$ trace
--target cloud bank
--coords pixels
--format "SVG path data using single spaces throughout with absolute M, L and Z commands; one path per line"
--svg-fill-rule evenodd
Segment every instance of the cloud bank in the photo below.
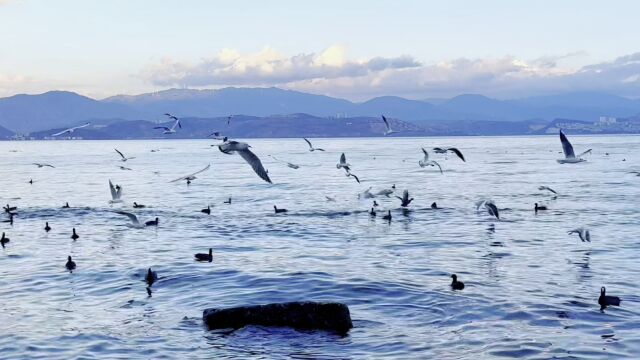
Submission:
M 478 93 L 490 96 L 506 98 L 573 91 L 601 91 L 628 97 L 640 97 L 640 52 L 620 57 L 613 60 L 577 68 L 561 67 L 562 60 L 584 54 L 574 53 L 557 56 L 547 56 L 530 60 L 507 56 L 496 58 L 461 58 L 427 64 L 421 62 L 408 55 L 353 60 L 348 58 L 344 47 L 333 46 L 321 52 L 288 56 L 268 47 L 256 53 L 243 54 L 233 49 L 224 49 L 215 56 L 195 63 L 180 62 L 167 59 L 150 66 L 142 72 L 142 77 L 155 86 L 164 87 L 276 86 L 284 88 L 356 99 L 363 99 L 383 95 L 395 95 L 417 98 L 454 96 L 463 93 Z

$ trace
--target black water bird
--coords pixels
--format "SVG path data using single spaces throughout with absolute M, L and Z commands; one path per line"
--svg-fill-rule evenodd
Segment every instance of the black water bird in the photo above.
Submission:
M 535 213 L 537 213 L 539 211 L 544 210 L 548 210 L 547 206 L 542 205 L 538 205 L 538 204 L 536 201 L 534 208 Z
M 401 206 L 403 207 L 407 207 L 414 199 L 413 198 L 409 198 L 409 194 L 408 190 L 404 190 L 403 195 L 402 197 L 396 196 L 401 202 Z
M 207 208 L 201 209 L 201 212 L 209 215 L 211 212 L 210 206 L 208 204 Z
M 154 220 L 150 220 L 145 222 L 145 226 L 158 226 L 159 222 L 159 218 L 157 216 Z
M 375 208 L 371 208 L 370 212 L 369 213 L 370 215 L 375 217 L 376 215 L 376 211 L 373 209 Z
M 228 200 L 224 201 L 225 204 L 231 204 L 232 202 L 232 198 L 230 197 L 229 196 Z
M 147 206 L 145 205 L 136 203 L 138 202 L 133 202 L 133 207 L 136 208 L 144 208 Z
M 465 286 L 463 282 L 457 280 L 457 276 L 456 274 L 452 274 L 451 276 L 452 280 L 451 286 L 453 290 L 463 290 Z
M 72 235 L 71 237 L 74 241 L 78 239 L 79 237 L 79 235 L 77 235 L 76 230 L 74 227 L 72 230 Z
M 385 215 L 381 218 L 384 220 L 388 220 L 390 222 L 392 218 L 390 210 L 389 209 L 387 215 Z
M 621 302 L 620 298 L 616 296 L 610 296 L 606 295 L 606 288 L 601 286 L 601 290 L 600 295 L 598 300 L 598 304 L 601 306 L 601 310 L 603 310 L 608 306 L 619 306 Z
M 73 261 L 71 256 L 68 256 L 68 259 L 65 265 L 66 269 L 71 272 L 76 269 L 76 263 Z
M 52 229 L 51 228 L 48 223 L 47 221 L 46 224 L 44 228 L 45 231 L 48 232 Z
M 34 181 L 31 179 L 30 179 L 28 183 L 32 185 Z
M 377 201 L 374 200 L 373 202 L 373 206 L 376 207 L 380 206 L 379 205 L 377 202 Z
M 148 271 L 145 277 L 145 281 L 148 285 L 148 287 L 150 287 L 157 281 L 158 277 L 156 272 L 151 270 L 151 268 L 148 268 Z
M 66 201 L 65 205 L 62 206 L 62 208 L 70 208 L 68 201 L 67 203 Z
M 274 209 L 276 214 L 279 213 L 285 213 L 289 211 L 286 209 L 279 209 L 275 206 L 277 205 L 274 205 Z
M 2 236 L 0 239 L 0 245 L 4 248 L 6 243 L 10 242 L 10 239 L 6 237 L 4 232 L 3 231 Z
M 432 208 L 430 209 L 438 209 L 438 207 L 436 203 L 437 202 L 433 202 L 430 207 Z
M 10 206 L 8 203 L 7 205 L 3 207 L 3 208 L 6 213 L 10 213 L 17 210 L 17 207 L 15 206 Z
M 1 221 L 3 222 L 8 223 L 11 225 L 13 225 L 15 213 L 9 212 L 8 213 L 9 219 L 5 220 Z
M 197 253 L 194 255 L 196 260 L 204 262 L 205 261 L 212 262 L 212 248 L 209 248 L 209 250 L 208 254 L 206 253 Z

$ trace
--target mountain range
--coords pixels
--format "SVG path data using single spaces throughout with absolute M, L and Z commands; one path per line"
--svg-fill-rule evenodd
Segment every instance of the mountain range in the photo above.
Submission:
M 493 99 L 481 95 L 467 94 L 447 99 L 413 100 L 392 96 L 379 97 L 359 103 L 332 97 L 276 88 L 229 88 L 214 90 L 174 89 L 138 95 L 120 95 L 100 100 L 96 100 L 72 92 L 52 91 L 37 95 L 17 95 L 0 99 L 0 126 L 17 133 L 28 133 L 70 126 L 88 121 L 105 125 L 125 121 L 143 121 L 153 123 L 167 120 L 162 114 L 168 112 L 183 118 L 210 118 L 225 117 L 230 114 L 252 117 L 264 117 L 286 119 L 289 114 L 309 114 L 309 118 L 321 119 L 340 118 L 379 118 L 381 114 L 423 127 L 441 127 L 454 122 L 459 124 L 463 122 L 470 126 L 476 122 L 519 122 L 523 121 L 548 122 L 559 117 L 593 122 L 601 116 L 628 117 L 640 114 L 640 100 L 629 99 L 604 93 L 590 92 L 571 93 L 506 100 Z M 294 126 L 311 126 L 311 122 L 305 122 Z

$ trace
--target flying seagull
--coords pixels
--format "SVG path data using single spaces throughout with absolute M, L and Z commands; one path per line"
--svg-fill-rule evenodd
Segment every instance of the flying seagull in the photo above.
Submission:
M 38 166 L 38 168 L 47 167 L 56 168 L 52 165 L 43 163 L 34 163 L 32 164 Z
M 353 174 L 349 171 L 347 169 L 347 177 L 353 177 L 359 184 L 360 182 L 360 181 L 358 177 L 354 174 Z
M 342 153 L 338 164 L 336 166 L 338 169 L 343 168 L 347 171 L 347 174 L 350 170 L 350 166 L 352 166 L 346 162 L 346 157 L 344 153 Z
M 437 166 L 442 174 L 443 173 L 441 167 L 436 161 L 430 160 L 429 159 L 429 155 L 427 151 L 423 148 L 422 149 L 422 150 L 424 154 L 424 159 L 419 161 L 419 163 L 420 167 L 433 166 Z
M 169 113 L 165 113 L 164 115 L 175 121 L 176 120 L 177 120 L 179 119 L 175 116 Z
M 127 216 L 131 221 L 132 222 L 132 226 L 136 228 L 143 228 L 147 226 L 152 226 L 157 225 L 158 218 L 155 219 L 144 223 L 144 224 L 140 223 L 136 215 L 128 212 L 122 211 L 117 211 L 116 213 L 118 214 Z
M 238 153 L 252 168 L 257 175 L 265 181 L 269 183 L 272 183 L 268 175 L 268 171 L 264 169 L 264 168 L 259 158 L 252 152 L 249 149 L 251 146 L 246 143 L 234 141 L 226 141 L 222 144 L 218 145 L 219 150 L 224 153 L 229 155 L 234 153 Z
M 121 203 L 124 201 L 121 199 L 122 193 L 122 188 L 119 184 L 114 186 L 110 179 L 109 181 L 110 192 L 111 194 L 112 200 L 110 200 L 110 203 Z
M 582 228 L 577 228 L 572 230 L 567 233 L 570 234 L 578 234 L 578 235 L 582 242 L 591 242 L 590 234 L 589 230 L 581 227 Z
M 552 193 L 557 195 L 558 193 L 556 191 L 549 187 L 545 186 L 540 186 L 539 185 L 538 190 L 542 191 L 545 190 L 552 192 Z
M 212 137 L 217 140 L 220 140 L 225 141 L 226 137 L 222 135 L 221 134 L 220 132 L 216 131 L 208 135 L 208 137 Z M 213 144 L 212 146 L 214 146 Z
M 176 133 L 176 126 L 180 128 L 181 128 L 181 125 L 180 120 L 176 118 L 175 122 L 171 128 L 164 126 L 158 126 L 153 128 L 156 129 L 164 129 L 163 134 L 172 134 Z
M 117 149 L 113 149 L 121 156 L 121 161 L 126 162 L 126 161 L 131 159 L 135 159 L 135 157 L 125 157 L 124 154 Z
M 277 159 L 275 156 L 271 155 L 267 155 L 273 158 L 275 160 L 279 162 L 287 164 L 288 167 L 293 169 L 297 169 L 301 167 L 300 166 L 289 162 L 284 161 Z
M 83 128 L 88 126 L 92 123 L 88 122 L 84 124 L 79 126 L 69 128 L 59 132 L 51 135 L 52 137 L 56 137 L 65 134 L 69 134 L 74 132 L 75 130 Z
M 384 115 L 381 115 L 383 121 L 386 127 L 386 130 L 384 134 L 386 136 L 395 133 L 399 132 L 398 131 L 392 130 L 388 121 Z
M 207 166 L 200 170 L 188 175 L 170 181 L 170 183 L 179 181 L 184 180 L 190 181 L 196 179 L 196 177 L 195 175 L 199 174 L 209 169 L 210 168 L 210 164 L 207 165 Z
M 307 143 L 309 146 L 309 151 L 312 152 L 317 150 L 318 151 L 322 151 L 324 152 L 325 150 L 321 148 L 314 148 L 311 143 L 307 138 L 303 138 Z
M 131 170 L 133 169 L 123 166 L 117 166 L 122 170 Z
M 449 148 L 444 148 L 437 147 L 433 148 L 434 151 L 435 152 L 439 154 L 446 154 L 447 152 L 451 152 L 455 154 L 464 162 L 466 162 L 466 161 L 463 154 L 462 153 L 459 149 L 453 147 Z
M 577 163 L 582 162 L 587 160 L 580 158 L 584 155 L 591 152 L 592 149 L 588 149 L 577 156 L 575 155 L 573 147 L 561 129 L 559 133 L 565 157 L 565 159 L 558 159 L 557 162 L 561 164 L 568 163 Z

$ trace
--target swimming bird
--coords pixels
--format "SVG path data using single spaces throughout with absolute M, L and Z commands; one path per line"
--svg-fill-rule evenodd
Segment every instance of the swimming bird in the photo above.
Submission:
M 68 259 L 65 265 L 66 269 L 70 272 L 71 272 L 76 269 L 76 263 L 73 261 L 71 256 L 68 256 Z
M 605 287 L 601 287 L 600 295 L 598 300 L 598 304 L 601 306 L 601 310 L 603 310 L 608 306 L 620 306 L 621 300 L 619 297 L 615 296 L 610 296 L 606 295 L 606 289 Z
M 121 161 L 124 162 L 125 162 L 131 159 L 135 159 L 135 157 L 125 157 L 125 155 L 117 149 L 113 149 L 121 156 Z
M 44 228 L 45 231 L 48 232 L 52 229 L 51 228 L 48 223 L 47 221 L 46 224 Z
M 148 285 L 150 287 L 158 280 L 157 272 L 151 270 L 151 268 L 148 268 L 148 271 L 145 277 L 145 281 Z
M 550 192 L 552 192 L 552 193 L 557 195 L 558 193 L 553 189 L 549 187 L 545 186 L 539 186 L 538 189 L 539 190 L 541 191 L 546 190 Z
M 2 236 L 0 239 L 0 245 L 3 247 L 1 248 L 5 248 L 6 243 L 10 242 L 10 239 L 6 237 L 4 232 L 3 231 Z
M 171 118 L 175 118 L 175 122 L 172 126 L 171 128 L 170 128 L 166 126 L 159 126 L 153 128 L 155 129 L 163 129 L 163 134 L 173 134 L 177 132 L 176 127 L 181 128 L 181 125 L 180 120 L 174 117 Z
M 133 170 L 130 168 L 122 166 L 117 166 L 122 170 Z
M 541 205 L 539 206 L 537 202 L 536 201 L 534 208 L 535 213 L 536 213 L 541 210 L 548 210 L 547 206 Z
M 155 226 L 157 227 L 159 223 L 159 219 L 157 216 L 154 220 L 150 220 L 145 222 L 145 226 L 149 227 L 151 226 Z
M 309 147 L 309 151 L 312 152 L 317 150 L 318 151 L 322 151 L 324 152 L 325 150 L 321 148 L 314 148 L 312 144 L 307 138 L 303 138 L 307 143 Z
M 371 216 L 376 216 L 376 213 L 373 207 L 372 207 L 369 213 Z
M 276 214 L 279 213 L 285 213 L 289 211 L 286 209 L 278 209 L 275 204 L 274 206 L 274 210 Z
M 10 212 L 8 213 L 9 219 L 5 220 L 4 220 L 1 222 L 10 223 L 8 224 L 13 225 L 15 213 Z
M 51 135 L 52 137 L 56 137 L 65 134 L 70 134 L 74 132 L 75 130 L 87 127 L 88 126 L 92 123 L 88 122 L 84 124 L 79 126 L 69 128 L 59 132 Z
M 380 206 L 379 205 L 377 202 L 377 201 L 374 200 L 373 202 L 373 206 L 376 207 Z
M 438 209 L 438 207 L 436 203 L 437 202 L 433 202 L 430 207 L 432 209 Z
M 350 164 L 346 162 L 346 157 L 344 153 L 342 153 L 338 164 L 335 166 L 339 169 L 344 168 L 348 173 L 350 170 Z
M 115 203 L 121 203 L 124 201 L 121 199 L 122 193 L 122 188 L 119 184 L 114 186 L 110 179 L 109 181 L 109 186 L 112 199 L 112 200 L 108 201 L 112 204 Z
M 212 248 L 209 248 L 209 250 L 208 254 L 204 253 L 197 253 L 194 255 L 196 260 L 199 261 L 205 261 L 212 262 Z
M 391 222 L 392 216 L 390 211 L 389 209 L 387 215 L 385 215 L 381 218 L 384 220 L 388 220 L 387 221 Z
M 454 147 L 446 148 L 435 147 L 434 149 L 433 147 L 434 152 L 441 154 L 446 154 L 447 152 L 451 152 L 455 154 L 464 162 L 466 162 L 464 156 L 460 150 Z
M 573 147 L 561 129 L 559 133 L 562 146 L 565 157 L 565 159 L 558 159 L 557 162 L 561 164 L 568 163 L 577 163 L 582 162 L 587 160 L 580 158 L 584 155 L 592 151 L 590 148 L 577 156 L 575 155 Z
M 209 169 L 210 168 L 210 164 L 207 165 L 207 166 L 200 170 L 193 173 L 170 181 L 170 183 L 171 183 L 183 180 L 187 180 L 189 182 L 196 179 L 196 175 L 201 173 Z
M 55 166 L 49 164 L 43 163 L 33 163 L 34 166 L 35 164 L 38 168 L 47 167 L 55 168 Z
M 423 148 L 422 149 L 424 156 L 423 160 L 421 160 L 419 161 L 419 165 L 420 167 L 433 166 L 437 166 L 442 174 L 443 173 L 442 170 L 441 166 L 435 161 L 431 160 L 429 160 L 429 155 L 427 151 Z
M 457 276 L 456 274 L 452 274 L 451 276 L 452 280 L 451 286 L 453 290 L 463 290 L 465 286 L 463 282 L 457 280 Z
M 70 208 L 68 201 L 67 203 L 66 201 L 65 205 L 62 206 L 62 208 Z
M 224 201 L 225 204 L 231 204 L 232 202 L 232 198 L 230 197 L 229 196 L 228 200 Z
M 408 207 L 409 204 L 414 200 L 413 198 L 409 198 L 409 194 L 408 190 L 404 190 L 403 195 L 402 197 L 396 196 L 401 202 L 401 207 Z
M 591 242 L 590 233 L 588 229 L 582 227 L 578 228 L 568 231 L 568 234 L 578 234 L 579 237 L 582 242 Z
M 32 185 L 34 183 L 33 179 L 30 179 L 28 183 Z
M 251 166 L 254 171 L 260 178 L 269 183 L 273 183 L 272 182 L 268 175 L 268 171 L 264 169 L 264 168 L 259 158 L 252 152 L 249 149 L 251 146 L 246 143 L 234 141 L 227 141 L 222 144 L 218 146 L 220 151 L 226 154 L 230 154 L 237 153 Z
M 210 207 L 208 204 L 207 208 L 201 209 L 201 212 L 209 215 L 211 212 Z
M 390 135 L 394 133 L 395 133 L 399 132 L 397 131 L 392 130 L 390 125 L 388 121 L 384 115 L 381 115 L 381 116 L 386 128 L 386 130 L 384 133 L 385 136 Z
M 10 206 L 9 204 L 5 204 L 7 205 L 3 207 L 3 208 L 6 213 L 10 213 L 17 210 L 17 207 L 15 206 Z
M 147 206 L 145 205 L 136 203 L 138 202 L 133 202 L 133 207 L 136 208 L 144 208 Z
M 79 237 L 80 236 L 76 233 L 76 229 L 74 227 L 72 230 L 72 233 L 71 237 L 74 241 L 78 239 Z
M 284 161 L 277 159 L 275 156 L 271 155 L 267 155 L 273 158 L 275 160 L 279 162 L 287 164 L 288 167 L 293 169 L 297 169 L 301 167 L 300 166 L 289 162 Z

